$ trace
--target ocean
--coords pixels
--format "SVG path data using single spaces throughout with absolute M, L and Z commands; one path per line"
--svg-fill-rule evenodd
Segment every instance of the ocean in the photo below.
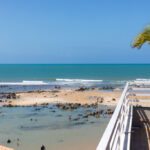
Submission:
M 7 81 L 14 82 L 20 82 L 24 80 L 33 80 L 33 81 L 37 80 L 47 82 L 55 81 L 58 79 L 72 79 L 93 80 L 104 80 L 108 81 L 134 80 L 138 78 L 150 78 L 150 64 L 89 64 L 59 64 L 10 64 L 1 64 L 0 67 L 0 81 L 3 82 L 9 82 Z
M 52 88 L 56 86 L 67 87 L 77 87 L 86 86 L 99 87 L 108 85 L 117 86 L 124 86 L 124 84 L 128 81 L 132 81 L 138 79 L 150 79 L 150 64 L 1 64 L 0 67 L 0 83 L 1 87 L 2 87 L 0 91 L 8 91 L 8 86 L 5 85 L 9 85 L 9 90 L 12 91 L 38 90 L 43 89 L 48 89 Z M 26 88 L 21 88 L 24 87 Z

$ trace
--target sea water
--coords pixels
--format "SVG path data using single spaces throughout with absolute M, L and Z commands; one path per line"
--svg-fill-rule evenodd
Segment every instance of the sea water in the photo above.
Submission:
M 91 65 L 85 64 L 19 64 L 15 65 L 15 64 L 11 65 L 7 64 L 6 65 L 2 64 L 0 66 L 0 81 L 3 82 L 9 81 L 11 82 L 15 82 L 26 80 L 34 80 L 47 82 L 58 81 L 62 82 L 64 80 L 58 80 L 61 79 L 72 79 L 71 82 L 74 79 L 91 80 L 115 81 L 121 81 L 134 80 L 138 78 L 150 78 L 150 64 L 89 64 Z M 82 81 L 80 80 L 75 80 L 78 81 Z
M 128 81 L 132 81 L 138 79 L 150 79 L 150 64 L 89 64 L 91 65 L 85 64 L 30 64 L 19 64 L 15 65 L 15 64 L 11 65 L 7 64 L 6 65 L 2 64 L 0 66 L 0 87 L 1 85 L 0 91 L 2 92 L 6 90 L 7 91 L 25 91 L 32 90 L 49 89 L 54 88 L 57 84 L 57 86 L 66 87 L 75 87 L 84 86 L 101 87 L 106 85 L 119 86 L 124 86 L 124 84 Z
M 81 117 L 79 120 L 74 120 L 72 119 L 78 117 L 78 114 L 83 114 L 88 111 L 89 112 L 95 110 L 92 108 L 79 108 L 75 110 L 71 111 L 60 110 L 56 107 L 50 104 L 47 108 L 43 108 L 39 106 L 42 109 L 36 111 L 34 107 L 19 107 L 5 108 L 7 107 L 0 108 L 1 113 L 0 114 L 0 133 L 1 139 L 0 144 L 10 147 L 12 147 L 16 150 L 39 150 L 43 144 L 46 148 L 46 150 L 77 150 L 88 149 L 86 150 L 96 149 L 97 146 L 102 135 L 111 116 L 106 115 L 102 114 L 99 118 L 92 117 L 88 117 L 88 120 Z M 10 139 L 11 143 L 8 144 L 6 140 Z M 56 112 L 51 112 L 51 107 Z M 100 109 L 105 109 L 104 106 L 101 106 Z M 68 118 L 71 114 L 72 120 Z

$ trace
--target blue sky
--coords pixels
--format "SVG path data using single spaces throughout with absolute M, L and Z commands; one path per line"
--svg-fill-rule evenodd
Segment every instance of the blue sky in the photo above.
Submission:
M 0 63 L 150 63 L 150 47 L 146 43 L 141 50 L 133 49 L 130 46 L 133 39 L 143 28 L 145 26 L 150 23 L 150 0 L 128 0 L 124 1 L 118 0 L 109 0 L 104 1 L 100 0 L 12 0 L 1 0 L 0 3 Z

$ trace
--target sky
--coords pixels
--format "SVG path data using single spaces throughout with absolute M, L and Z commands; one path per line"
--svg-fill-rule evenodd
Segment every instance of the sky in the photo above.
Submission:
M 144 44 L 141 50 L 131 48 L 131 44 L 135 36 L 142 31 L 145 26 L 150 23 L 150 0 L 128 0 L 124 1 L 120 0 L 104 0 L 106 1 L 98 0 L 12 0 L 0 0 L 0 63 L 17 64 L 23 63 L 52 64 L 61 63 L 66 64 L 71 63 L 89 63 L 150 63 L 150 47 L 148 44 Z

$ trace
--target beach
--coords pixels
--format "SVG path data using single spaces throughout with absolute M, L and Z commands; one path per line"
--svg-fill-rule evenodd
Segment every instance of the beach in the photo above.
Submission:
M 76 104 L 74 103 L 83 104 L 88 104 L 88 105 L 92 104 L 97 103 L 100 105 L 116 106 L 121 94 L 121 92 L 117 91 L 120 89 L 117 89 L 113 91 L 101 91 L 96 88 L 90 89 L 91 88 L 84 89 L 81 88 L 77 89 L 57 89 L 46 91 L 33 91 L 25 92 L 13 93 L 15 94 L 15 98 L 12 97 L 12 99 L 7 98 L 6 103 L 5 101 L 5 105 L 12 106 L 29 106 L 45 104 L 56 104 L 60 103 L 64 104 L 67 103 L 71 103 Z M 6 95 L 8 98 L 9 93 L 8 95 L 6 93 Z
M 0 132 L 1 138 L 0 145 L 12 148 L 16 150 L 25 150 L 30 149 L 34 150 L 41 149 L 42 145 L 48 150 L 60 150 L 58 149 L 67 150 L 80 150 L 84 149 L 91 150 L 96 149 L 102 135 L 117 105 L 126 82 L 137 78 L 141 78 L 136 71 L 140 68 L 147 68 L 144 70 L 148 74 L 150 66 L 114 65 L 10 65 L 0 65 L 0 69 L 4 73 L 0 75 L 0 126 Z M 125 75 L 125 68 L 132 70 L 134 70 L 134 74 Z M 131 95 L 133 99 L 144 98 Z M 118 69 L 110 74 L 108 70 L 114 70 Z

